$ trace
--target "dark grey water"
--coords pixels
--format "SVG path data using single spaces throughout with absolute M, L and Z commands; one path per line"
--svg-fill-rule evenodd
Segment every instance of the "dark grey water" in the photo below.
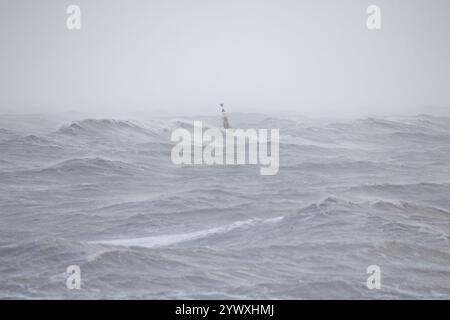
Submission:
M 372 298 L 450 298 L 450 119 L 423 115 L 414 117 L 372 118 L 336 122 L 235 114 L 230 119 L 235 128 L 280 128 L 280 170 L 276 176 L 260 176 L 258 166 L 175 166 L 170 159 L 172 130 L 181 126 L 190 128 L 193 119 L 164 119 L 144 121 L 101 120 L 62 121 L 48 117 L 1 117 L 0 129 L 0 298 L 290 298 L 294 299 L 327 298 L 359 299 Z M 80 265 L 82 277 L 82 290 L 67 290 L 65 269 L 70 265 Z M 377 264 L 381 269 L 381 290 L 369 290 L 366 286 L 366 267 Z M 213 125 L 219 125 L 220 117 L 199 119 Z

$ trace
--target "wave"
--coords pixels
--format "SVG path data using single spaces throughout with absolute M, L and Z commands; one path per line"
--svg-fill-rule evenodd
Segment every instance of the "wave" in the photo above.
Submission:
M 163 131 L 158 128 L 147 128 L 129 120 L 101 119 L 85 119 L 80 121 L 76 121 L 63 126 L 55 132 L 53 134 L 57 136 L 63 136 L 71 138 L 80 138 L 92 140 L 109 140 L 114 142 L 123 141 L 147 142 L 153 139 L 159 139 L 163 138 Z
M 114 160 L 108 160 L 97 157 L 95 158 L 77 158 L 64 161 L 44 169 L 36 171 L 40 174 L 57 175 L 78 175 L 82 176 L 101 175 L 131 175 L 138 172 L 140 168 L 126 162 Z
M 448 141 L 450 132 L 450 121 L 432 118 L 414 117 L 397 118 L 389 119 L 368 117 L 370 118 L 365 118 L 342 122 L 336 122 L 330 123 L 324 126 L 319 125 L 302 128 L 298 126 L 289 130 L 289 134 L 301 138 L 305 138 L 316 142 L 332 144 L 339 144 L 345 142 L 352 142 L 358 145 L 370 144 L 383 145 L 388 145 L 394 143 L 414 142 L 431 143 Z
M 391 137 L 398 140 L 403 143 L 407 142 L 411 142 L 423 144 L 431 143 L 434 144 L 441 142 L 447 144 L 450 142 L 450 135 L 440 134 L 434 134 L 418 132 L 395 132 L 391 134 Z
M 309 211 L 312 209 L 323 208 L 354 207 L 379 209 L 387 212 L 391 210 L 412 212 L 416 212 L 421 210 L 432 211 L 436 213 L 442 214 L 450 216 L 450 212 L 440 208 L 418 204 L 413 202 L 402 200 L 384 200 L 378 199 L 374 200 L 362 201 L 357 202 L 334 196 L 330 196 L 318 202 L 313 203 L 299 210 L 298 212 L 302 212 Z
M 299 212 L 313 208 L 333 207 L 342 206 L 348 206 L 346 207 L 356 206 L 372 208 L 383 209 L 398 209 L 402 210 L 419 209 L 425 209 L 423 208 L 432 209 L 450 215 L 450 213 L 445 210 L 439 208 L 428 206 L 421 205 L 410 201 L 400 200 L 390 200 L 378 199 L 358 201 L 351 200 L 341 197 L 331 195 L 319 201 L 314 202 L 303 208 L 299 210 Z
M 32 237 L 26 233 L 20 235 L 25 239 L 18 240 L 17 242 L 5 241 L 0 242 L 0 256 L 3 257 L 8 256 L 18 258 L 19 260 L 23 258 L 39 260 L 45 261 L 47 259 L 53 260 L 58 256 L 70 256 L 71 254 L 75 255 L 82 252 L 86 249 L 83 242 L 76 241 L 59 238 L 48 237 L 44 236 L 36 236 Z M 1 230 L 4 232 L 12 237 L 13 232 L 10 230 Z
M 424 114 L 422 114 L 410 119 L 404 119 L 404 121 L 409 121 L 415 125 L 418 126 L 435 130 L 436 129 L 448 132 L 449 130 L 450 132 L 450 117 L 436 116 Z
M 38 160 L 54 159 L 64 154 L 67 149 L 65 145 L 59 143 L 51 139 L 46 138 L 33 135 L 28 135 L 26 136 L 20 136 L 10 140 L 2 141 L 0 139 L 0 150 L 2 151 L 2 155 L 6 157 L 10 162 L 14 162 L 22 164 Z
M 392 173 L 396 172 L 400 172 L 406 168 L 394 163 L 388 163 L 369 161 L 335 160 L 321 163 L 320 161 L 314 162 L 309 161 L 293 164 L 284 165 L 281 170 L 304 172 L 309 174 L 326 175 L 333 174 L 328 177 L 343 175 L 349 176 L 350 174 L 354 177 L 361 175 L 365 176 L 371 174 L 381 174 L 388 171 Z
M 19 137 L 20 136 L 12 131 L 6 129 L 0 128 L 0 141 L 5 141 L 14 139 Z
M 0 130 L 0 236 L 0 287 L 6 288 L 0 297 L 64 297 L 70 295 L 64 287 L 64 271 L 68 264 L 77 264 L 88 271 L 93 283 L 83 290 L 83 296 L 90 298 L 171 297 L 189 287 L 185 297 L 193 297 L 218 291 L 224 294 L 254 297 L 291 298 L 309 297 L 306 286 L 319 298 L 334 296 L 364 298 L 367 290 L 354 291 L 369 264 L 380 264 L 388 274 L 404 274 L 405 279 L 416 279 L 412 297 L 434 297 L 449 293 L 449 286 L 441 280 L 449 274 L 450 202 L 450 168 L 447 161 L 450 151 L 445 142 L 450 131 L 450 120 L 424 116 L 392 119 L 362 119 L 336 124 L 262 116 L 233 115 L 232 124 L 235 128 L 280 127 L 280 174 L 270 177 L 259 176 L 255 167 L 209 166 L 174 166 L 170 160 L 170 130 L 180 127 L 192 130 L 193 120 L 166 119 L 150 122 L 97 119 L 87 119 L 68 123 L 55 131 L 62 122 L 54 122 L 32 135 L 17 124 L 0 126 L 20 135 L 2 142 L 11 132 Z M 399 293 L 385 286 L 378 294 L 383 297 L 398 297 Z M 203 124 L 216 123 L 220 127 L 220 117 L 212 117 Z M 388 284 L 394 287 L 403 284 L 403 278 Z M 62 278 L 52 278 L 60 272 Z
M 220 234 L 224 234 L 236 229 L 244 229 L 258 224 L 275 223 L 280 221 L 284 218 L 281 216 L 275 218 L 265 219 L 252 219 L 241 221 L 237 221 L 225 226 L 186 233 L 163 235 L 126 239 L 120 239 L 96 241 L 94 243 L 117 246 L 127 246 L 129 247 L 134 246 L 152 248 L 172 245 L 186 242 L 200 239 Z
M 57 132 L 61 133 L 70 134 L 75 134 L 83 132 L 105 130 L 112 130 L 112 131 L 124 129 L 127 130 L 141 130 L 143 129 L 130 121 L 125 120 L 105 119 L 84 119 L 84 120 L 72 122 L 71 124 L 67 125 L 63 125 Z
M 7 147 L 20 147 L 24 148 L 43 147 L 47 147 L 62 148 L 61 146 L 56 143 L 56 142 L 46 138 L 37 136 L 35 135 L 28 135 L 21 137 L 17 137 L 13 139 L 2 142 L 2 147 L 6 148 Z
M 369 184 L 358 186 L 349 187 L 346 191 L 355 192 L 360 191 L 369 193 L 377 191 L 387 192 L 391 192 L 397 194 L 400 192 L 411 192 L 415 191 L 424 192 L 434 192 L 438 193 L 442 191 L 450 188 L 450 183 L 446 182 L 442 183 L 422 182 L 417 183 L 413 183 L 397 184 L 392 183 L 376 184 Z
M 416 128 L 408 124 L 402 122 L 385 119 L 381 119 L 369 117 L 370 118 L 358 119 L 354 120 L 350 122 L 338 123 L 333 123 L 328 125 L 329 128 L 337 129 L 342 130 L 350 130 L 348 129 L 357 130 L 364 130 L 362 131 L 370 130 L 370 133 L 377 132 L 387 132 L 404 131 L 408 131 Z
M 303 123 L 289 119 L 270 117 L 266 117 L 256 121 L 248 119 L 247 123 L 242 119 L 233 127 L 238 128 L 279 128 L 289 142 L 304 145 L 316 145 L 322 147 L 353 147 L 359 145 L 363 142 L 374 142 L 381 143 L 386 142 L 384 134 L 390 134 L 395 141 L 429 142 L 436 138 L 440 141 L 448 140 L 448 135 L 444 134 L 442 129 L 445 125 L 440 122 L 436 123 L 428 119 L 414 122 L 413 120 L 395 120 L 372 118 L 358 119 L 346 122 L 331 123 L 325 126 L 311 126 L 303 127 Z M 182 128 L 192 131 L 194 119 L 179 119 L 154 121 L 139 124 L 135 121 L 127 120 L 103 119 L 86 119 L 63 125 L 53 134 L 60 136 L 93 140 L 125 141 L 148 142 L 167 142 L 173 129 Z M 205 122 L 203 124 L 204 129 L 216 127 Z M 428 121 L 425 126 L 424 121 Z

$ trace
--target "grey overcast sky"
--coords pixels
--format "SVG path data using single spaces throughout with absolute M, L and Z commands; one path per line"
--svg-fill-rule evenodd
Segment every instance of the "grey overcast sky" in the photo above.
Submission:
M 225 102 L 230 112 L 282 112 L 316 116 L 415 113 L 435 108 L 450 109 L 450 0 L 442 0 L 136 0 L 0 0 L 0 113 L 11 112 L 30 113 L 78 111 L 109 115 L 124 114 L 142 115 L 215 113 L 219 102 Z M 366 26 L 366 8 L 372 4 L 380 5 L 382 12 L 382 31 L 369 31 Z M 82 26 L 80 31 L 69 31 L 66 27 L 66 9 L 71 3 L 81 6 Z

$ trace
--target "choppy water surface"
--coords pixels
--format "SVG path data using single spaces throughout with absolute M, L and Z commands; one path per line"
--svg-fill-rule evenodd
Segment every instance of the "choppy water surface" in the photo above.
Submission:
M 280 170 L 276 176 L 260 176 L 258 166 L 175 166 L 170 159 L 172 130 L 179 127 L 191 128 L 193 119 L 157 119 L 145 121 L 106 119 L 62 120 L 36 116 L 7 116 L 0 119 L 0 298 L 192 298 L 321 299 L 420 298 L 450 298 L 450 119 L 423 115 L 414 117 L 372 118 L 343 121 L 316 121 L 259 115 L 232 114 L 231 121 L 236 128 L 280 128 Z M 82 290 L 66 290 L 66 267 L 73 264 L 81 266 Z M 368 291 L 366 268 L 370 265 L 379 265 L 382 273 L 382 289 Z M 210 126 L 219 126 L 220 118 L 200 119 Z

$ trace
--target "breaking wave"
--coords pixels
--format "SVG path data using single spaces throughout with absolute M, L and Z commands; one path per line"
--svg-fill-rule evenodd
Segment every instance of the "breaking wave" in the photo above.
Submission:
M 237 221 L 225 226 L 185 233 L 177 234 L 161 235 L 148 237 L 125 239 L 120 239 L 97 241 L 94 243 L 119 246 L 137 246 L 151 248 L 171 245 L 191 241 L 229 232 L 236 229 L 245 229 L 259 224 L 270 223 L 275 223 L 282 220 L 283 216 L 263 220 L 259 219 L 251 219 L 243 221 Z
M 176 166 L 171 161 L 171 131 L 177 128 L 193 130 L 193 120 L 202 120 L 205 128 L 222 126 L 220 117 L 141 120 L 87 119 L 70 122 L 40 117 L 21 118 L 15 122 L 11 117 L 1 119 L 0 142 L 0 298 L 143 298 L 216 298 L 279 299 L 450 298 L 450 254 L 450 118 L 421 115 L 413 117 L 376 117 L 337 122 L 302 118 L 248 114 L 230 114 L 230 123 L 235 128 L 280 128 L 280 170 L 276 176 L 260 176 L 253 166 Z M 85 285 L 80 296 L 65 289 L 65 269 L 72 264 L 81 265 Z M 373 264 L 379 265 L 386 275 L 382 290 L 370 291 L 365 287 L 366 267 Z

